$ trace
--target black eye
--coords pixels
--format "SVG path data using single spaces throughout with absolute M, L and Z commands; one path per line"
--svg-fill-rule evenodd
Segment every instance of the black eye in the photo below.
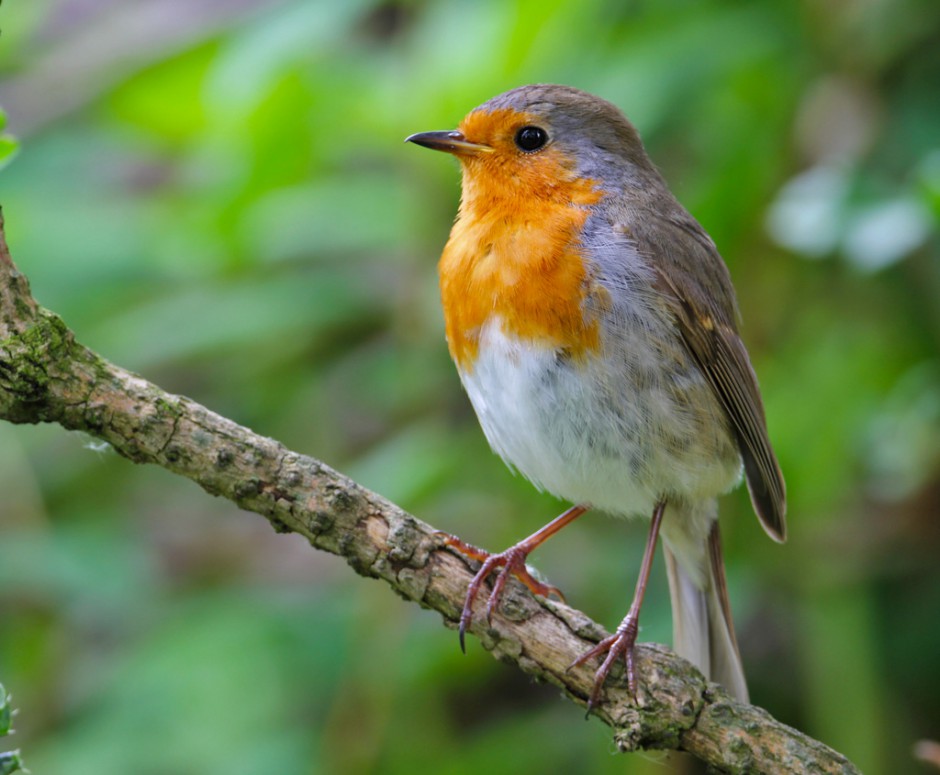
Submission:
M 515 136 L 515 142 L 518 148 L 525 152 L 533 152 L 544 146 L 548 140 L 548 133 L 543 129 L 536 126 L 525 126 L 518 130 Z

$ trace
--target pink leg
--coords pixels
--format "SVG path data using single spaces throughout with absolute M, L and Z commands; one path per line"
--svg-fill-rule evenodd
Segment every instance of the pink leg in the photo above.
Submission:
M 666 504 L 665 499 L 657 503 L 652 516 L 650 530 L 644 553 L 634 598 L 629 610 L 614 634 L 603 640 L 576 660 L 569 669 L 583 664 L 593 658 L 606 653 L 606 657 L 596 673 L 593 688 L 587 704 L 588 713 L 597 703 L 606 678 L 614 662 L 621 656 L 625 659 L 629 692 L 635 701 L 636 693 L 636 679 L 634 659 L 634 652 L 638 631 L 638 619 L 642 605 L 654 557 L 661 523 Z

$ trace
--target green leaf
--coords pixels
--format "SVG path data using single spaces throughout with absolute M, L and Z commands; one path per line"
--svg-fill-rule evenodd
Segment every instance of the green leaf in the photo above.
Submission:
M 19 143 L 12 135 L 0 135 L 0 169 L 8 165 L 16 155 L 19 149 Z
M 0 684 L 0 737 L 7 735 L 11 731 L 13 711 L 9 702 L 10 698 L 2 684 Z M 0 775 L 10 775 L 15 772 L 24 770 L 24 768 L 18 750 L 9 752 L 0 752 Z
M 20 771 L 26 771 L 18 751 L 12 751 L 12 752 L 0 753 L 0 775 L 8 775 Z
M 12 722 L 12 710 L 9 701 L 9 696 L 6 692 L 2 684 L 0 684 L 0 736 L 4 736 L 10 733 Z
M 19 144 L 16 138 L 9 134 L 2 133 L 7 124 L 7 119 L 5 111 L 0 108 L 0 170 L 10 162 L 17 152 L 19 148 Z

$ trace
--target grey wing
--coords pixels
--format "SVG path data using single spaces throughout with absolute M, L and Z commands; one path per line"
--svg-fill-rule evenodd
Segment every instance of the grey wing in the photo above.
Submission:
M 684 337 L 699 365 L 729 416 L 736 433 L 744 464 L 746 479 L 754 508 L 767 533 L 774 539 L 781 542 L 786 539 L 785 511 L 786 507 L 785 483 L 768 437 L 764 410 L 755 375 L 744 346 L 736 332 L 720 324 L 704 335 L 696 329 L 703 326 L 680 319 L 680 325 Z
M 754 509 L 767 533 L 775 540 L 782 542 L 786 537 L 786 497 L 784 480 L 768 436 L 764 409 L 757 381 L 746 350 L 734 326 L 735 307 L 733 293 L 727 271 L 710 238 L 690 216 L 683 213 L 679 217 L 659 221 L 659 228 L 679 227 L 679 254 L 664 255 L 661 265 L 670 267 L 668 273 L 657 269 L 658 285 L 677 322 L 685 343 L 726 412 L 734 429 L 744 464 L 746 478 Z M 698 263 L 695 271 L 690 271 L 690 261 Z

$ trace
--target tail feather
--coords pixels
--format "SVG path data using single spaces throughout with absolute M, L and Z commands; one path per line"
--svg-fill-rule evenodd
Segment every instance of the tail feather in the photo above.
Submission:
M 674 647 L 676 652 L 697 666 L 706 677 L 721 684 L 734 696 L 743 702 L 748 702 L 748 691 L 735 636 L 728 597 L 717 521 L 709 533 L 707 571 L 700 583 L 683 569 L 668 545 L 664 543 L 664 551 L 672 605 L 674 637 Z

